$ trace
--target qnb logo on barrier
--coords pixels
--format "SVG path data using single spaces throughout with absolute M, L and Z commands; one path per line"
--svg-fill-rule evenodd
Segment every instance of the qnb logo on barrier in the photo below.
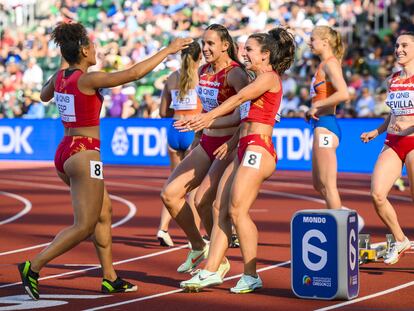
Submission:
M 273 135 L 276 139 L 276 144 L 275 144 L 279 160 L 280 159 L 286 158 L 289 160 L 310 160 L 312 148 L 313 136 L 308 128 L 303 129 L 291 128 L 274 128 L 273 131 Z
M 303 237 L 302 242 L 302 258 L 305 265 L 309 270 L 316 271 L 320 271 L 325 267 L 328 260 L 328 256 L 327 251 L 316 246 L 310 243 L 310 239 L 314 238 L 318 239 L 322 244 L 327 242 L 326 236 L 320 231 L 315 229 L 313 229 L 306 232 Z M 316 255 L 320 259 L 316 262 L 312 262 L 310 259 L 310 254 Z
M 0 154 L 9 154 L 13 153 L 20 154 L 20 153 L 33 154 L 33 150 L 31 146 L 28 141 L 28 139 L 33 130 L 33 126 L 27 126 L 23 128 L 19 126 L 12 127 L 10 126 L 0 126 Z
M 152 127 L 116 127 L 112 138 L 111 145 L 113 153 L 117 156 L 123 156 L 127 155 L 130 149 L 133 156 L 143 155 L 144 156 L 167 156 L 167 136 L 165 127 L 160 128 Z

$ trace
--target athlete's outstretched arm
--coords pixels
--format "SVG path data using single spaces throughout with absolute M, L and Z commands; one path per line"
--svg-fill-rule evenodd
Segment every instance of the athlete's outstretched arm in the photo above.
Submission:
M 173 54 L 183 49 L 187 48 L 189 44 L 194 40 L 190 38 L 177 38 L 168 46 L 149 58 L 141 62 L 137 63 L 128 69 L 112 73 L 98 72 L 92 72 L 81 76 L 79 82 L 84 88 L 91 89 L 107 88 L 120 85 L 140 79 L 151 71 L 166 58 L 169 54 Z
M 198 131 L 204 128 L 209 128 L 214 120 L 230 112 L 245 102 L 257 98 L 274 87 L 275 83 L 275 76 L 270 72 L 258 76 L 256 80 L 246 86 L 242 89 L 236 94 L 229 98 L 219 106 L 210 111 L 210 112 L 199 115 L 189 121 L 186 125 L 189 128 L 195 131 Z M 280 89 L 280 84 L 277 84 L 279 89 L 273 90 L 277 93 Z

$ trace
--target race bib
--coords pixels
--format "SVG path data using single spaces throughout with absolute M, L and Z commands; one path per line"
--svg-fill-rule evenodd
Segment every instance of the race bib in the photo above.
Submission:
M 331 148 L 333 145 L 333 135 L 331 134 L 319 134 L 319 147 L 326 148 Z
M 246 119 L 249 113 L 250 107 L 250 101 L 248 101 L 243 103 L 242 103 L 239 108 L 240 114 L 240 120 Z
M 171 90 L 172 102 L 170 106 L 170 108 L 174 109 L 175 110 L 193 110 L 197 109 L 197 95 L 196 91 L 193 89 L 188 91 L 188 94 L 181 99 L 179 97 L 179 90 Z
M 208 112 L 215 108 L 219 105 L 217 99 L 219 90 L 217 88 L 213 88 L 204 86 L 197 86 L 197 93 L 202 103 L 202 104 L 204 111 Z
M 244 156 L 242 166 L 249 167 L 253 168 L 258 169 L 260 168 L 260 164 L 262 155 L 261 153 L 252 151 L 246 151 L 245 155 Z
M 390 91 L 387 96 L 387 98 L 385 102 L 391 109 L 393 114 L 397 116 L 414 114 L 414 91 L 410 91 L 406 90 L 408 91 Z
M 54 99 L 59 111 L 60 116 L 63 122 L 76 122 L 75 105 L 74 95 L 70 94 L 66 94 L 57 92 L 54 92 Z
M 90 177 L 92 178 L 99 179 L 103 179 L 103 166 L 102 162 L 98 161 L 90 161 Z
M 311 81 L 310 90 L 310 97 L 312 98 L 316 96 L 316 92 L 314 86 L 315 80 L 316 80 L 315 76 L 314 76 Z

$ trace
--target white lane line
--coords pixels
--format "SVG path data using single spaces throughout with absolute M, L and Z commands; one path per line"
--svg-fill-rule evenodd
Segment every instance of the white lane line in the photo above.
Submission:
M 114 266 L 130 262 L 135 261 L 141 260 L 157 256 L 176 251 L 188 247 L 187 245 L 182 245 L 184 246 L 177 247 L 162 251 L 145 255 L 127 259 L 125 260 L 118 261 L 113 263 Z M 84 272 L 92 270 L 101 269 L 100 265 L 96 265 L 98 266 L 95 266 L 83 269 L 71 271 L 59 274 L 51 275 L 44 277 L 39 278 L 39 280 L 45 280 L 74 274 L 78 274 Z M 3 284 L 5 285 L 0 285 L 0 288 L 4 288 L 13 286 L 21 284 L 21 282 L 14 282 L 16 283 Z
M 287 183 L 271 181 L 267 181 L 266 184 L 283 187 L 297 188 L 306 189 L 313 189 L 312 185 L 297 183 Z M 342 193 L 357 194 L 366 196 L 370 196 L 370 191 L 366 191 L 350 189 L 346 188 L 338 188 L 339 192 Z M 412 202 L 412 199 L 410 197 L 398 195 L 388 195 L 388 198 L 409 202 Z
M 137 208 L 135 204 L 130 201 L 116 195 L 109 195 L 112 200 L 118 201 L 126 205 L 129 209 L 128 214 L 117 222 L 111 225 L 113 229 L 125 223 L 135 216 L 137 212 Z M 24 186 L 29 186 L 38 187 L 57 190 L 69 191 L 68 187 L 54 185 L 38 183 L 25 182 L 15 181 L 8 181 L 0 180 L 0 183 L 9 183 L 18 184 Z M 20 252 L 22 252 L 38 248 L 45 247 L 51 243 L 44 243 L 42 244 L 36 245 L 24 248 L 8 251 L 0 253 L 0 256 L 3 256 Z
M 410 281 L 412 282 L 405 283 L 395 287 L 390 288 L 386 290 L 369 295 L 358 298 L 348 301 L 337 304 L 322 308 L 313 310 L 316 311 L 323 311 L 336 309 L 341 307 L 370 299 L 374 298 L 394 292 L 414 285 L 414 281 Z
M 86 309 L 83 311 L 92 311 L 106 309 L 115 307 L 123 305 L 141 301 L 150 300 L 156 298 L 173 294 L 178 293 L 183 291 L 183 289 L 177 289 L 175 290 L 169 291 L 152 295 L 147 296 L 120 302 L 106 305 L 104 305 L 94 308 Z M 286 261 L 281 263 L 262 268 L 257 270 L 257 272 L 261 272 L 265 271 L 284 266 L 290 264 L 290 261 Z M 239 274 L 223 279 L 223 281 L 226 281 L 241 277 L 242 275 L 243 274 Z
M 22 203 L 26 205 L 24 206 L 23 210 L 13 216 L 6 219 L 2 221 L 0 221 L 0 225 L 3 225 L 14 221 L 22 217 L 26 214 L 32 209 L 32 205 L 30 201 L 27 199 L 19 195 L 7 192 L 1 191 L 0 190 L 0 195 L 2 195 L 7 196 L 22 202 Z

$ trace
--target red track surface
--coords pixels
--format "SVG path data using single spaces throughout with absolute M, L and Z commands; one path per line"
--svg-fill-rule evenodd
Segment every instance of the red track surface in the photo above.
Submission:
M 365 265 L 360 268 L 360 293 L 358 298 L 348 302 L 297 299 L 290 288 L 290 219 L 294 212 L 303 209 L 323 207 L 311 185 L 311 178 L 308 172 L 277 171 L 264 185 L 251 213 L 259 229 L 258 269 L 265 287 L 253 294 L 241 295 L 230 294 L 228 289 L 235 284 L 242 269 L 240 249 L 230 249 L 228 253 L 232 266 L 227 279 L 222 285 L 197 294 L 187 294 L 180 291 L 178 287 L 180 281 L 190 276 L 176 273 L 176 268 L 185 258 L 187 250 L 183 248 L 186 243 L 183 233 L 173 224 L 170 231 L 178 247 L 169 249 L 160 247 L 155 238 L 161 206 L 159 192 L 169 173 L 168 169 L 119 166 L 106 166 L 105 175 L 108 190 L 113 196 L 113 223 L 128 220 L 113 229 L 113 254 L 119 276 L 138 284 L 139 292 L 102 297 L 99 291 L 101 278 L 99 269 L 89 265 L 98 264 L 92 241 L 86 241 L 48 265 L 42 270 L 40 284 L 41 300 L 32 303 L 23 293 L 15 264 L 35 255 L 41 248 L 23 249 L 50 242 L 58 231 L 72 223 L 72 212 L 68 190 L 57 178 L 50 163 L 10 163 L 0 162 L 0 224 L 9 218 L 10 222 L 0 225 L 0 310 L 11 310 L 16 307 L 16 301 L 21 301 L 20 310 L 24 307 L 34 309 L 48 306 L 54 310 L 79 310 L 104 308 L 108 310 L 252 310 L 313 310 L 325 307 L 342 310 L 414 310 L 414 254 L 409 254 L 402 258 L 398 264 L 390 267 L 379 263 Z M 374 241 L 384 241 L 387 232 L 374 211 L 369 198 L 370 176 L 353 174 L 339 174 L 339 184 L 343 205 L 356 210 L 365 218 L 366 226 L 363 231 L 371 234 Z M 413 212 L 408 189 L 404 192 L 393 191 L 393 202 L 398 208 L 401 223 L 410 238 L 414 238 Z M 28 213 L 14 220 L 10 218 L 22 211 L 26 204 L 33 207 Z M 135 205 L 138 211 L 129 219 L 125 219 Z

